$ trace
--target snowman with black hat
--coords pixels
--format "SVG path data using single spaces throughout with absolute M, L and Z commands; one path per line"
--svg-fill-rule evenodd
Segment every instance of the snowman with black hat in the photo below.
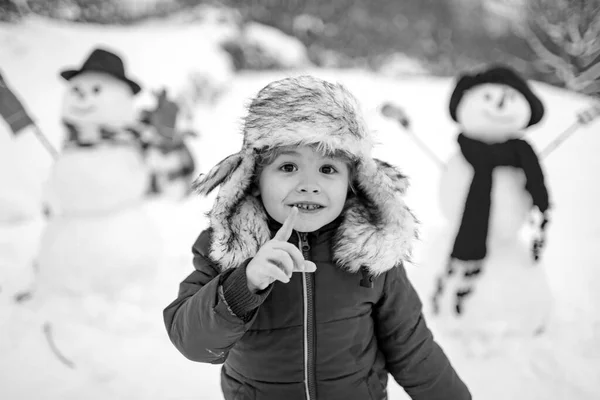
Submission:
M 128 314 L 142 304 L 146 284 L 153 279 L 160 261 L 162 242 L 156 223 L 149 209 L 146 195 L 150 175 L 143 156 L 143 145 L 135 130 L 129 128 L 135 124 L 134 96 L 141 91 L 140 86 L 126 75 L 123 61 L 118 55 L 105 49 L 99 48 L 93 50 L 80 68 L 63 70 L 60 75 L 68 82 L 62 101 L 62 119 L 65 135 L 61 151 L 51 171 L 47 186 L 50 211 L 48 221 L 42 235 L 37 261 L 38 271 L 38 287 L 32 301 L 43 307 L 49 322 L 57 329 L 64 328 L 57 338 L 65 347 L 72 346 L 84 352 L 91 349 L 81 344 L 73 345 L 86 336 L 74 337 L 79 328 L 100 327 L 106 332 L 135 325 Z M 73 351 L 71 355 L 75 358 L 84 358 Z M 129 323 L 121 324 L 129 318 Z
M 139 202 L 148 185 L 149 175 L 141 149 L 142 144 L 138 134 L 129 128 L 135 121 L 134 99 L 141 89 L 137 83 L 126 76 L 124 64 L 120 57 L 106 49 L 98 48 L 93 50 L 80 68 L 63 70 L 60 75 L 68 82 L 62 101 L 62 123 L 65 133 L 60 157 L 51 174 L 49 188 L 49 211 L 56 214 L 93 213 L 107 212 Z
M 540 257 L 550 204 L 549 196 L 540 162 L 532 146 L 523 138 L 526 129 L 540 122 L 544 114 L 544 105 L 525 80 L 509 67 L 498 65 L 474 74 L 464 74 L 459 77 L 450 100 L 450 116 L 462 128 L 458 138 L 459 152 L 449 160 L 441 178 L 440 196 L 441 210 L 447 220 L 451 241 L 448 247 L 448 260 L 437 280 L 432 302 L 434 313 L 442 317 L 453 332 L 474 333 L 485 341 L 492 341 L 508 335 L 534 335 L 542 332 L 551 309 L 552 298 Z M 537 221 L 535 241 L 526 240 L 527 222 L 532 220 L 533 215 Z

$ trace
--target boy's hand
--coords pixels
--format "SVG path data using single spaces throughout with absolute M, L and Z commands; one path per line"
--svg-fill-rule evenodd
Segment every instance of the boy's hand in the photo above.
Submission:
M 256 292 L 264 289 L 277 279 L 284 283 L 288 283 L 293 272 L 315 272 L 316 266 L 313 262 L 305 260 L 300 250 L 292 244 L 287 242 L 292 233 L 295 220 L 298 214 L 298 209 L 293 207 L 290 213 L 279 230 L 272 239 L 263 245 L 249 264 L 246 269 L 246 274 L 249 291 Z

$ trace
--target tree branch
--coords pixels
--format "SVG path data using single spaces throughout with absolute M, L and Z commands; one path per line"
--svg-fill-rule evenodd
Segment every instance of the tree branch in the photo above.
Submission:
M 577 76 L 575 79 L 576 82 L 581 85 L 586 82 L 589 84 L 600 80 L 600 62 L 594 65 Z
M 565 83 L 575 78 L 575 74 L 572 65 L 553 53 L 545 47 L 541 41 L 533 31 L 529 27 L 524 27 L 524 38 L 540 59 L 543 62 L 556 71 L 560 79 L 564 81 Z

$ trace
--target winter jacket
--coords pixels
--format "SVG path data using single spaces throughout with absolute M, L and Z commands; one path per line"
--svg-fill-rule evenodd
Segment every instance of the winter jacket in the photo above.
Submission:
M 414 400 L 469 400 L 471 395 L 432 336 L 423 317 L 420 300 L 401 265 L 375 277 L 360 273 L 352 273 L 332 264 L 332 238 L 340 221 L 334 221 L 316 232 L 305 234 L 293 232 L 289 241 L 300 248 L 305 258 L 317 263 L 316 273 L 294 273 L 288 284 L 277 281 L 264 290 L 254 294 L 248 290 L 245 271 L 248 260 L 235 268 L 222 271 L 209 257 L 212 230 L 202 232 L 193 246 L 195 270 L 181 283 L 178 298 L 164 310 L 164 318 L 169 337 L 178 350 L 191 361 L 222 364 L 221 385 L 225 400 L 387 400 L 386 388 L 389 372 Z M 272 235 L 281 225 L 270 219 L 269 225 Z

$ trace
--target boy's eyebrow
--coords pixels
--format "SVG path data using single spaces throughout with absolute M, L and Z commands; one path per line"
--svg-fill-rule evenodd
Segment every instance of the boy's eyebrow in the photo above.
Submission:
M 300 153 L 295 150 L 284 150 L 280 152 L 279 155 L 300 155 Z
M 282 150 L 279 154 L 279 156 L 284 155 L 300 156 L 301 155 L 298 151 L 291 149 L 287 150 Z M 334 156 L 336 155 L 323 155 L 322 157 L 327 160 L 343 162 L 343 160 L 339 157 Z

